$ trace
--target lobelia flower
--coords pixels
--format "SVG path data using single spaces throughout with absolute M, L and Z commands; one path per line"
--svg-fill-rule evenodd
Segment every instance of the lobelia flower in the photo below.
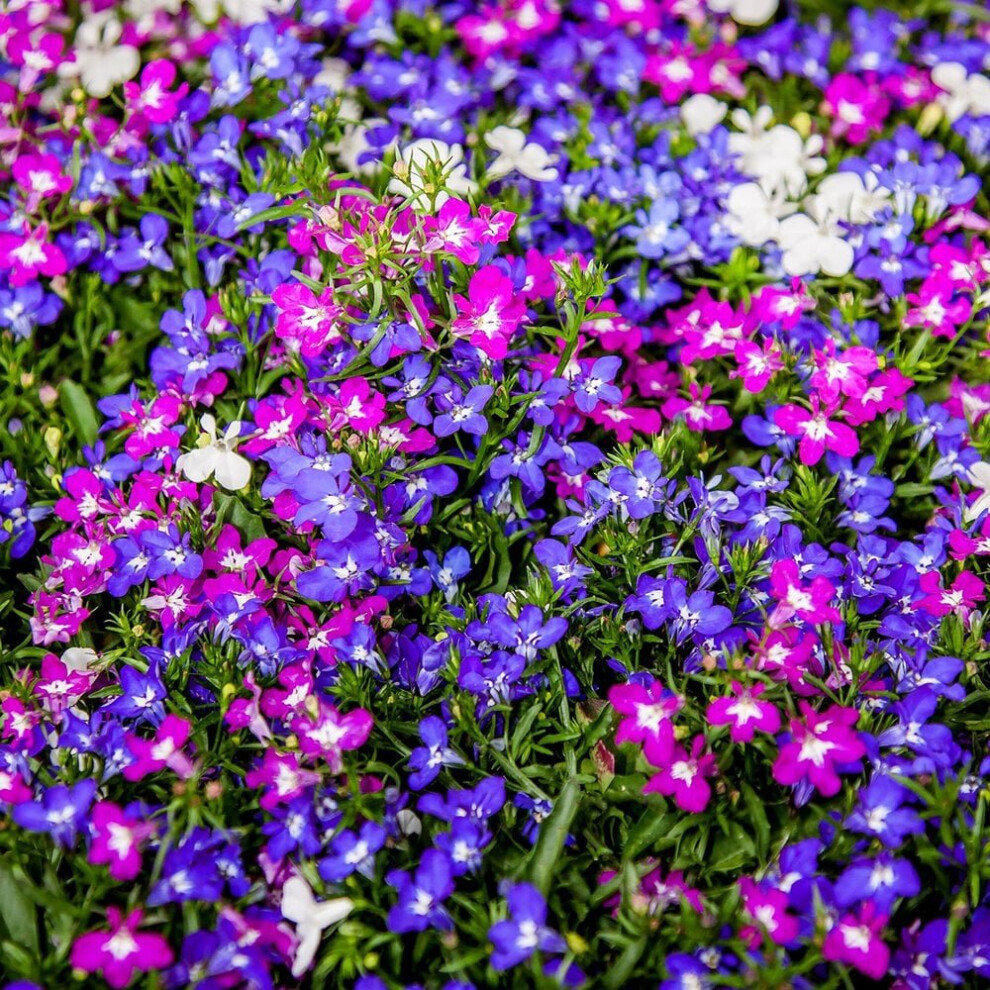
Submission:
M 33 213 L 43 199 L 60 196 L 72 189 L 74 179 L 62 172 L 61 162 L 57 156 L 50 154 L 22 154 L 12 163 L 11 172 L 15 181 L 27 194 L 25 208 L 28 213 Z
M 798 919 L 787 911 L 789 904 L 787 895 L 782 891 L 758 884 L 750 877 L 742 877 L 738 883 L 744 909 L 755 923 L 754 927 L 745 929 L 740 932 L 741 937 L 750 945 L 759 945 L 764 933 L 776 945 L 787 945 L 795 940 L 799 932 Z
M 803 583 L 800 570 L 795 560 L 777 560 L 772 566 L 770 578 L 772 596 L 779 602 L 768 622 L 773 627 L 778 627 L 794 617 L 816 624 L 841 621 L 840 612 L 828 604 L 835 598 L 836 590 L 830 581 L 822 576 L 814 577 L 808 586 Z
M 320 862 L 319 871 L 322 878 L 328 882 L 339 883 L 356 871 L 371 880 L 374 874 L 375 856 L 384 847 L 387 837 L 385 829 L 373 822 L 365 822 L 357 833 L 345 829 L 336 835 L 331 842 L 329 849 L 329 855 Z
M 827 450 L 849 458 L 859 451 L 859 443 L 856 433 L 851 427 L 831 418 L 836 411 L 836 406 L 826 400 L 824 407 L 816 395 L 810 399 L 811 410 L 792 404 L 779 407 L 774 414 L 774 423 L 789 435 L 801 437 L 798 447 L 802 464 L 813 465 L 818 463 Z
M 117 881 L 133 880 L 139 873 L 142 865 L 141 844 L 155 832 L 155 825 L 130 816 L 116 804 L 108 801 L 98 801 L 92 808 L 92 827 L 94 835 L 88 854 L 89 861 L 96 864 L 107 864 L 110 876 Z
M 484 436 L 488 431 L 488 422 L 482 413 L 495 390 L 491 385 L 473 386 L 463 398 L 457 388 L 446 395 L 437 397 L 436 401 L 438 413 L 432 425 L 434 434 L 438 437 L 445 437 L 461 431 L 476 436 Z
M 847 908 L 860 904 L 868 898 L 882 914 L 890 914 L 897 899 L 916 896 L 921 890 L 921 881 L 911 863 L 905 859 L 895 859 L 890 853 L 882 852 L 874 858 L 866 857 L 855 860 L 837 880 L 834 889 L 836 901 L 840 907 Z
M 133 756 L 133 760 L 123 770 L 124 777 L 131 781 L 137 781 L 149 774 L 160 771 L 167 766 L 180 778 L 187 779 L 194 773 L 193 763 L 182 750 L 188 740 L 191 730 L 191 723 L 175 714 L 168 714 L 157 728 L 154 740 L 147 740 L 129 733 L 125 740 Z
M 731 416 L 725 407 L 717 404 L 707 404 L 707 400 L 712 394 L 712 385 L 700 386 L 693 381 L 689 387 L 690 399 L 674 397 L 663 403 L 662 410 L 664 416 L 671 420 L 682 414 L 689 429 L 697 431 L 712 430 L 722 430 L 730 428 L 732 424 Z
M 188 92 L 188 84 L 183 82 L 174 91 L 169 88 L 174 84 L 177 72 L 175 64 L 165 59 L 157 59 L 147 63 L 142 71 L 139 84 L 125 81 L 124 91 L 128 107 L 153 124 L 167 124 L 179 114 L 180 103 Z
M 950 124 L 967 114 L 978 117 L 990 115 L 990 78 L 978 72 L 968 72 L 965 66 L 959 62 L 951 61 L 937 63 L 931 70 L 931 80 L 942 92 L 936 97 Z
M 65 256 L 59 246 L 48 242 L 48 224 L 40 224 L 33 229 L 26 226 L 19 232 L 0 233 L 0 269 L 7 270 L 10 287 L 17 288 L 25 286 L 40 275 L 51 278 L 64 274 L 68 267 Z
M 404 871 L 392 871 L 386 878 L 387 882 L 397 890 L 398 901 L 389 911 L 387 921 L 388 930 L 400 934 L 425 931 L 428 927 L 446 931 L 453 928 L 453 922 L 443 903 L 454 891 L 451 862 L 447 854 L 439 850 L 430 849 L 423 853 L 420 864 L 413 876 Z
M 476 188 L 475 183 L 469 179 L 462 146 L 456 144 L 450 145 L 442 141 L 425 138 L 401 147 L 392 169 L 393 175 L 389 182 L 388 191 L 407 198 L 413 202 L 430 202 L 437 208 L 441 208 L 450 197 L 450 193 L 462 196 L 471 194 Z
M 409 787 L 414 790 L 420 790 L 429 785 L 438 775 L 442 767 L 462 765 L 464 761 L 448 744 L 447 726 L 438 716 L 429 716 L 419 723 L 419 735 L 425 746 L 414 748 L 410 754 L 407 769 L 413 771 L 409 777 Z
M 528 959 L 537 951 L 552 953 L 566 953 L 568 944 L 561 935 L 546 925 L 547 905 L 541 893 L 531 884 L 522 883 L 511 886 L 506 896 L 510 918 L 495 923 L 489 930 L 488 937 L 494 948 L 490 960 L 493 969 L 500 972 L 518 965 Z
M 757 730 L 771 734 L 776 733 L 780 727 L 780 712 L 772 703 L 756 700 L 766 691 L 766 685 L 758 684 L 748 687 L 735 681 L 731 686 L 732 696 L 714 699 L 708 706 L 706 716 L 711 725 L 730 725 L 730 737 L 733 742 L 751 742 Z
M 855 914 L 851 913 L 842 916 L 827 933 L 822 948 L 823 959 L 842 962 L 853 967 L 874 980 L 881 980 L 887 972 L 890 962 L 890 951 L 881 936 L 888 917 L 879 912 L 871 900 L 866 900 Z
M 161 935 L 137 932 L 144 913 L 138 908 L 125 917 L 120 909 L 111 906 L 106 910 L 110 928 L 109 932 L 91 932 L 78 937 L 73 943 L 70 959 L 73 968 L 86 973 L 101 973 L 107 984 L 116 990 L 127 987 L 131 982 L 135 973 L 161 971 L 173 962 L 174 956 L 167 942 Z
M 305 880 L 298 874 L 289 878 L 282 887 L 281 915 L 295 926 L 296 944 L 293 952 L 291 972 L 294 978 L 299 979 L 310 967 L 321 942 L 324 930 L 346 918 L 354 908 L 354 902 L 348 898 L 337 898 L 326 901 L 317 901 Z
M 740 24 L 751 26 L 755 26 L 763 24 L 771 18 L 778 8 L 779 0 L 706 0 L 708 9 L 717 13 L 727 13 Z
M 246 488 L 249 483 L 252 469 L 249 460 L 234 452 L 239 440 L 241 424 L 236 422 L 229 425 L 222 438 L 218 438 L 216 421 L 211 414 L 204 414 L 200 422 L 205 432 L 200 441 L 203 445 L 196 449 L 182 454 L 176 462 L 176 469 L 192 482 L 201 483 L 213 476 L 220 486 L 231 491 L 237 491 Z
M 858 772 L 860 759 L 866 754 L 866 748 L 853 729 L 860 716 L 858 710 L 834 705 L 817 713 L 808 702 L 803 701 L 798 704 L 803 717 L 790 720 L 790 740 L 782 745 L 772 770 L 774 780 L 786 786 L 806 780 L 825 797 L 834 796 L 840 788 L 839 772 Z
M 496 267 L 489 264 L 477 270 L 470 279 L 467 298 L 459 295 L 453 297 L 459 313 L 451 325 L 452 333 L 463 337 L 489 357 L 496 360 L 504 358 L 508 350 L 508 342 L 525 318 L 526 310 L 524 302 L 518 297 L 511 280 Z
M 29 831 L 49 833 L 56 844 L 68 849 L 74 845 L 77 834 L 85 828 L 92 801 L 98 786 L 96 780 L 84 779 L 71 786 L 54 785 L 44 790 L 39 800 L 21 802 L 12 809 L 11 816 L 16 823 Z
M 666 747 L 663 743 L 657 748 L 650 737 L 644 744 L 644 753 L 650 764 L 664 767 L 649 779 L 642 790 L 644 794 L 655 792 L 672 797 L 678 808 L 691 813 L 699 813 L 706 808 L 711 797 L 711 788 L 706 779 L 714 775 L 717 771 L 715 754 L 701 755 L 706 743 L 704 736 L 698 735 L 693 741 L 690 753 L 676 743 L 669 756 L 665 755 Z
M 116 86 L 132 78 L 138 73 L 141 61 L 138 49 L 128 44 L 118 44 L 123 32 L 122 23 L 107 11 L 102 14 L 91 15 L 84 19 L 76 31 L 73 50 L 74 58 L 72 62 L 62 62 L 58 67 L 58 72 L 61 77 L 78 78 L 82 86 L 91 97 L 106 98 Z
M 558 177 L 558 170 L 552 166 L 553 158 L 539 143 L 526 141 L 526 135 L 520 129 L 503 125 L 498 125 L 484 135 L 484 139 L 489 148 L 497 152 L 497 157 L 488 168 L 487 174 L 490 179 L 502 178 L 515 170 L 530 180 L 541 182 L 552 181 Z

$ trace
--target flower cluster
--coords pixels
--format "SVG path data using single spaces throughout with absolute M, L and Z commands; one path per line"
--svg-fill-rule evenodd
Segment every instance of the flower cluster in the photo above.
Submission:
M 973 7 L 909 17 L 825 1 L 814 17 L 778 0 L 503 0 L 483 5 L 387 0 L 226 0 L 171 3 L 29 0 L 3 14 L 0 241 L 0 970 L 16 989 L 61 987 L 88 976 L 106 984 L 269 988 L 303 982 L 368 990 L 502 986 L 837 986 L 868 979 L 911 990 L 990 979 L 988 639 L 984 609 L 990 552 L 990 224 L 983 180 L 990 157 L 990 27 Z

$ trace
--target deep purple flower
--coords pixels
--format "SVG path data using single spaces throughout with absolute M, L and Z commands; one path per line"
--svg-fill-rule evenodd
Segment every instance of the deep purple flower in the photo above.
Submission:
M 394 933 L 420 932 L 430 927 L 449 931 L 453 926 L 453 922 L 443 903 L 454 891 L 452 866 L 448 854 L 432 848 L 424 853 L 414 876 L 404 871 L 392 871 L 386 879 L 389 884 L 398 890 L 398 902 L 390 909 L 387 920 L 387 928 Z
M 495 923 L 489 930 L 489 937 L 494 949 L 490 960 L 493 968 L 497 971 L 507 970 L 531 957 L 535 951 L 562 953 L 567 952 L 567 943 L 561 935 L 546 925 L 547 907 L 545 900 L 538 890 L 527 882 L 512 886 L 506 897 L 509 910 L 509 918 Z
M 55 785 L 46 789 L 39 800 L 25 802 L 15 805 L 11 813 L 15 823 L 30 831 L 48 833 L 58 845 L 68 848 L 74 844 L 77 834 L 86 827 L 90 807 L 98 786 L 96 780 L 84 779 L 71 786 Z

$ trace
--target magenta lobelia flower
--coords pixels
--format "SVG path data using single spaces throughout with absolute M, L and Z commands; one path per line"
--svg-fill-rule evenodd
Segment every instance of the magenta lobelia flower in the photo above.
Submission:
M 854 429 L 831 418 L 837 410 L 834 404 L 822 405 L 818 397 L 812 397 L 810 410 L 794 404 L 786 405 L 776 410 L 774 417 L 775 424 L 791 436 L 800 436 L 799 453 L 802 464 L 809 465 L 817 464 L 827 450 L 845 456 L 853 456 L 859 451 L 859 442 Z
M 818 714 L 808 702 L 800 702 L 802 718 L 790 720 L 791 741 L 782 745 L 772 771 L 775 780 L 784 785 L 792 785 L 807 781 L 826 797 L 834 796 L 840 789 L 839 773 L 848 771 L 842 764 L 856 764 L 851 769 L 856 773 L 859 769 L 859 761 L 867 752 L 854 727 L 860 715 L 856 709 L 833 706 Z
M 101 972 L 108 985 L 116 989 L 127 987 L 136 972 L 147 972 L 164 968 L 173 962 L 173 954 L 165 939 L 158 934 L 139 934 L 136 930 L 142 918 L 142 911 L 136 909 L 125 918 L 119 909 L 111 907 L 106 910 L 111 931 L 86 933 L 75 940 L 71 954 L 71 966 L 86 973 Z
M 508 342 L 525 317 L 525 304 L 516 295 L 512 281 L 492 264 L 478 270 L 470 280 L 467 299 L 459 295 L 454 296 L 459 314 L 452 324 L 452 330 L 457 335 L 467 337 L 471 343 L 493 360 L 504 358 L 508 349 Z
M 730 736 L 733 742 L 751 742 L 757 730 L 772 734 L 778 732 L 780 725 L 780 713 L 772 703 L 758 700 L 759 696 L 765 691 L 765 685 L 760 684 L 749 687 L 736 682 L 731 685 L 732 695 L 712 700 L 707 709 L 707 719 L 713 725 L 730 725 Z
M 137 876 L 141 867 L 141 845 L 155 830 L 153 825 L 128 816 L 118 805 L 108 801 L 100 801 L 92 808 L 92 825 L 95 835 L 89 850 L 89 861 L 95 864 L 107 864 L 110 875 L 117 880 L 131 880 Z
M 827 960 L 841 962 L 851 966 L 875 980 L 880 980 L 887 972 L 890 961 L 890 950 L 882 939 L 881 934 L 887 919 L 886 915 L 878 914 L 872 901 L 866 900 L 857 914 L 846 914 L 833 926 L 826 936 L 823 945 L 823 957 Z
M 643 788 L 644 793 L 655 792 L 672 797 L 681 810 L 696 813 L 703 811 L 711 798 L 711 788 L 706 779 L 716 772 L 716 757 L 712 754 L 700 755 L 706 741 L 701 734 L 694 739 L 690 754 L 682 746 L 674 745 L 672 754 L 666 761 L 667 765 L 651 778 Z M 656 765 L 658 754 L 652 752 L 648 742 L 643 750 L 648 760 Z

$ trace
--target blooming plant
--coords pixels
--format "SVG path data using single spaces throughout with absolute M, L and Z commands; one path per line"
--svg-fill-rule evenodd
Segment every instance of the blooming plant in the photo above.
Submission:
M 24 0 L 0 16 L 0 972 L 9 990 L 79 985 L 228 988 L 717 987 L 984 986 L 990 978 L 990 647 L 984 610 L 990 553 L 990 222 L 984 181 L 990 154 L 990 23 L 976 4 L 913 4 L 918 15 L 837 0 L 499 0 L 484 4 L 387 0 L 224 0 L 172 3 Z

